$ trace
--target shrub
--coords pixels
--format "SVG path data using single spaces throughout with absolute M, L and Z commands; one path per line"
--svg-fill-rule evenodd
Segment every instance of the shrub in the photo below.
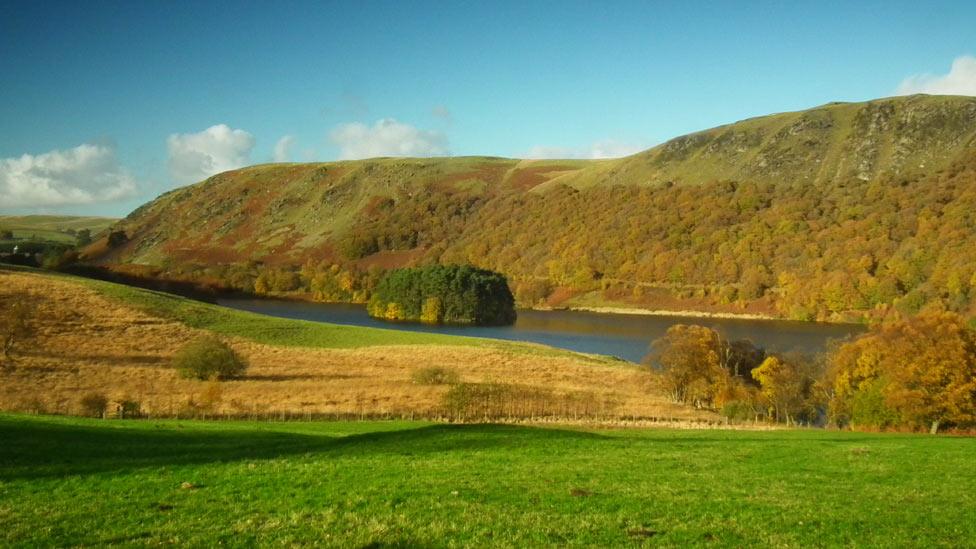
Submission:
M 108 236 L 107 243 L 110 248 L 116 248 L 121 246 L 128 242 L 129 239 L 125 231 L 119 230 L 111 231 Z
M 124 400 L 119 403 L 118 413 L 120 419 L 135 418 L 140 418 L 144 416 L 141 408 L 141 402 L 130 400 Z
M 173 360 L 173 365 L 183 377 L 202 380 L 231 378 L 241 375 L 246 369 L 248 365 L 244 359 L 225 343 L 213 336 L 204 336 L 192 341 L 177 353 Z
M 460 382 L 460 377 L 457 371 L 451 368 L 439 367 L 427 367 L 414 372 L 412 378 L 415 383 L 423 385 L 452 385 Z
M 92 242 L 91 229 L 82 229 L 75 232 L 76 240 L 76 247 L 82 247 L 86 246 Z
M 103 394 L 97 393 L 90 393 L 81 398 L 80 403 L 83 415 L 91 417 L 104 417 L 106 411 L 108 406 L 108 400 Z
M 748 401 L 735 400 L 726 403 L 722 406 L 721 413 L 723 416 L 733 421 L 746 421 L 755 419 L 758 415 L 754 406 Z
M 53 270 L 58 270 L 63 268 L 76 262 L 78 258 L 78 252 L 72 249 L 67 249 L 60 247 L 52 246 L 47 249 L 42 256 L 41 265 L 44 269 Z
M 524 386 L 507 383 L 488 382 L 490 383 L 458 383 L 453 385 L 444 396 L 443 410 L 451 419 L 463 421 L 485 421 L 514 418 L 560 417 L 564 418 L 597 417 L 611 412 L 617 405 L 613 400 L 601 397 L 591 392 L 580 392 L 560 393 L 548 388 Z

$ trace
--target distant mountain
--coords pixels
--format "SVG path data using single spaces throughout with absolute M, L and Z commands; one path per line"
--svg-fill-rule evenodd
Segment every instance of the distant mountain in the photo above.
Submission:
M 480 157 L 421 159 L 386 158 L 332 163 L 262 165 L 219 174 L 203 182 L 172 191 L 137 209 L 117 226 L 130 240 L 114 248 L 101 241 L 87 251 L 91 260 L 115 270 L 247 288 L 264 272 L 269 277 L 309 264 L 282 287 L 328 299 L 355 293 L 313 289 L 315 273 L 344 273 L 368 292 L 368 268 L 432 262 L 466 262 L 507 273 L 521 303 L 560 305 L 638 305 L 657 308 L 759 313 L 796 318 L 849 319 L 897 308 L 910 313 L 929 306 L 973 312 L 976 277 L 976 97 L 909 96 L 858 103 L 834 103 L 804 111 L 755 118 L 677 138 L 633 156 L 611 160 L 521 160 Z

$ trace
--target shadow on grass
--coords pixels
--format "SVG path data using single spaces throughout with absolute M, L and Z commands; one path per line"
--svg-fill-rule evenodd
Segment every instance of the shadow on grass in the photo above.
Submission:
M 123 364 L 127 366 L 139 365 L 154 366 L 168 366 L 171 361 L 158 355 L 138 354 L 139 353 L 125 354 L 69 353 L 71 352 L 59 353 L 54 353 L 42 350 L 28 353 L 32 356 L 42 358 L 81 361 L 114 364 Z
M 575 441 L 604 439 L 601 435 L 579 431 L 491 424 L 463 425 L 440 424 L 340 436 L 288 432 L 288 426 L 247 429 L 231 425 L 221 429 L 220 424 L 187 422 L 119 422 L 111 420 L 73 420 L 27 416 L 0 416 L 0 480 L 12 480 L 90 474 L 146 468 L 269 459 L 308 454 L 328 454 L 331 458 L 368 455 L 377 453 L 409 457 L 435 453 L 528 447 Z
M 342 374 L 246 374 L 240 378 L 241 380 L 254 381 L 265 381 L 270 382 L 293 381 L 322 380 L 327 379 L 333 380 L 340 379 L 355 379 L 357 376 Z

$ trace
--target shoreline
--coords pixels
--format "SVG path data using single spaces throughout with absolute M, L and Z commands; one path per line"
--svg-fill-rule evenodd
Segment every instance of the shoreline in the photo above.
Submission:
M 638 316 L 655 316 L 701 318 L 743 320 L 787 320 L 781 318 L 760 314 L 711 312 L 687 310 L 674 311 L 670 310 L 616 307 L 569 306 L 571 307 L 534 307 L 529 310 L 550 311 L 570 311 L 591 312 L 605 314 L 614 314 Z
M 103 269 L 82 269 L 65 269 L 66 274 L 101 280 L 105 280 L 131 286 L 170 293 L 199 300 L 213 302 L 220 298 L 273 299 L 306 303 L 323 303 L 365 305 L 364 303 L 333 301 L 322 301 L 311 299 L 309 293 L 276 294 L 257 294 L 233 290 L 202 287 L 194 282 L 187 281 L 145 278 L 130 276 Z M 581 306 L 529 307 L 521 310 L 550 311 L 571 311 L 640 316 L 677 317 L 705 319 L 776 321 L 841 325 L 860 325 L 862 322 L 819 320 L 808 321 L 789 319 L 765 314 L 747 313 L 712 312 L 693 310 L 648 309 L 637 307 L 603 306 Z

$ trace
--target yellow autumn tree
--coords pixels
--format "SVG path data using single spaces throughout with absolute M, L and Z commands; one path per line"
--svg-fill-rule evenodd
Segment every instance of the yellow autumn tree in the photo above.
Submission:
M 944 425 L 969 426 L 976 425 L 976 331 L 968 327 L 962 317 L 955 313 L 937 312 L 923 314 L 908 320 L 900 320 L 875 328 L 868 334 L 841 347 L 832 359 L 831 375 L 837 402 L 832 408 L 850 413 L 850 422 L 854 425 L 871 423 L 876 417 L 860 417 L 871 411 L 881 415 L 887 424 L 895 420 L 899 425 L 915 428 L 927 428 L 934 433 Z M 864 408 L 864 402 L 877 402 L 874 407 Z M 858 403 L 862 404 L 859 415 Z
M 649 359 L 657 361 L 663 370 L 665 384 L 673 400 L 693 404 L 697 407 L 710 407 L 715 403 L 716 387 L 724 382 L 723 377 L 729 374 L 721 367 L 719 354 L 720 338 L 718 333 L 706 327 L 694 325 L 674 325 L 668 329 L 665 336 L 651 344 L 655 352 Z
M 811 398 L 815 382 L 815 365 L 810 361 L 798 356 L 789 357 L 770 355 L 760 365 L 751 371 L 751 375 L 760 385 L 759 393 L 763 405 L 767 407 L 770 416 L 777 421 L 783 421 L 789 424 L 796 422 L 801 415 L 812 411 Z
M 403 320 L 405 317 L 402 308 L 398 303 L 394 302 L 389 302 L 386 306 L 385 312 L 382 317 L 389 320 Z
M 441 322 L 443 318 L 443 309 L 441 299 L 437 297 L 430 297 L 423 301 L 420 321 L 426 323 L 436 324 Z

